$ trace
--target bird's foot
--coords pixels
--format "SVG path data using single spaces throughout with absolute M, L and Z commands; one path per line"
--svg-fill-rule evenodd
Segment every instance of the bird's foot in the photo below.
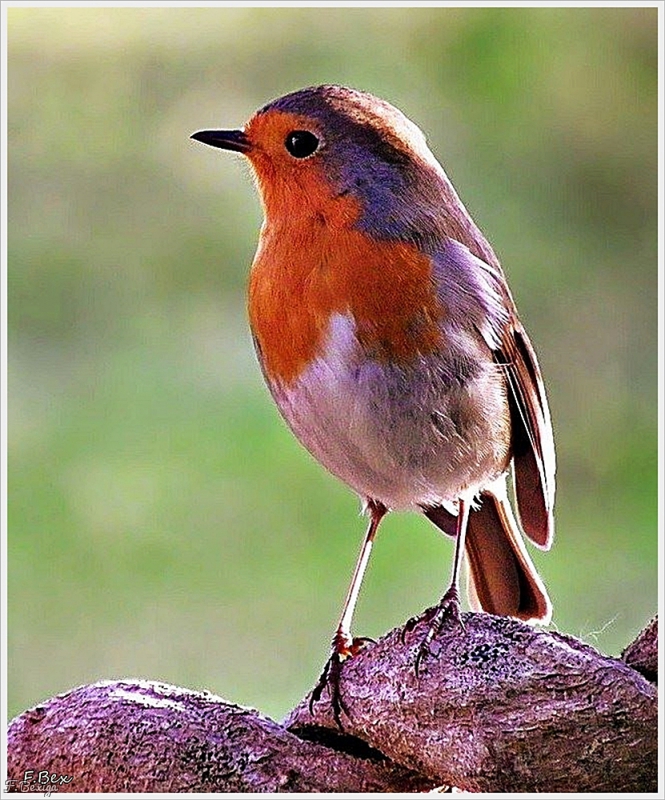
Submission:
M 337 726 L 342 731 L 341 715 L 342 711 L 350 719 L 350 712 L 342 696 L 340 681 L 343 662 L 354 656 L 370 643 L 376 641 L 368 637 L 360 637 L 351 639 L 343 633 L 337 632 L 333 638 L 331 654 L 310 696 L 309 703 L 309 711 L 312 715 L 314 703 L 320 700 L 323 691 L 327 686 L 334 719 Z
M 464 624 L 462 620 L 459 594 L 456 586 L 452 585 L 446 592 L 438 605 L 432 609 L 433 613 L 429 621 L 429 628 L 419 647 L 415 662 L 415 674 L 419 677 L 422 663 L 431 654 L 430 647 L 431 643 L 439 633 L 444 623 L 447 619 L 460 627 L 464 631 Z
M 438 605 L 429 608 L 420 614 L 409 618 L 403 626 L 400 635 L 400 639 L 403 646 L 406 642 L 406 638 L 420 622 L 430 623 L 437 613 L 439 607 Z

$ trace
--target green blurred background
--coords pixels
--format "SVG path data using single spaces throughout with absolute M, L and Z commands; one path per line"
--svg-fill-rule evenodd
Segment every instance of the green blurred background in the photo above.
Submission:
M 554 625 L 616 655 L 657 609 L 657 10 L 653 9 L 12 8 L 8 12 L 9 236 L 8 240 L 9 358 L 8 712 L 12 715 L 56 692 L 97 679 L 136 676 L 207 689 L 280 718 L 320 674 L 363 532 L 356 498 L 314 462 L 288 433 L 263 386 L 247 327 L 243 293 L 262 215 L 246 166 L 236 157 L 190 142 L 189 133 L 205 127 L 238 127 L 267 100 L 306 85 L 334 81 L 371 91 L 393 102 L 422 127 L 464 200 L 503 261 L 523 318 L 538 351 L 550 395 L 558 452 L 557 538 L 551 553 L 534 555 L 555 601 Z M 448 579 L 453 547 L 423 519 L 401 513 L 385 521 L 358 606 L 356 633 L 377 636 L 439 599 Z

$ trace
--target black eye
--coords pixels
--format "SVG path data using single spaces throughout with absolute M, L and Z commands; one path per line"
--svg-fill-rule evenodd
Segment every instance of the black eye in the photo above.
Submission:
M 311 156 L 317 149 L 319 145 L 319 140 L 317 136 L 310 132 L 305 130 L 295 130 L 288 134 L 285 141 L 285 146 L 289 153 L 296 158 L 302 159 Z

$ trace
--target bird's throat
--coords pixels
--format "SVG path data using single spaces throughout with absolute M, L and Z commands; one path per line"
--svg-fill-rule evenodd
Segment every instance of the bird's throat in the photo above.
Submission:
M 419 354 L 430 353 L 441 345 L 441 320 L 446 313 L 436 293 L 430 259 L 410 243 L 378 241 L 347 222 L 352 218 L 351 209 L 340 204 L 337 216 L 331 219 L 324 212 L 301 217 L 298 224 L 272 224 L 269 219 L 264 227 L 250 277 L 248 302 L 251 327 L 259 348 L 266 377 L 283 385 L 290 385 L 319 356 L 324 346 L 331 316 L 336 313 L 351 315 L 355 323 L 359 348 L 365 357 L 396 363 L 408 362 Z

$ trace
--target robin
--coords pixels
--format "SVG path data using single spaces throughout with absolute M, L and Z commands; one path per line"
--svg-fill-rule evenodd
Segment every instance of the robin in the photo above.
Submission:
M 328 684 L 336 720 L 344 706 L 339 686 L 341 664 L 367 642 L 351 635 L 352 614 L 380 520 L 392 509 L 419 512 L 456 541 L 451 583 L 434 612 L 416 657 L 416 671 L 448 614 L 460 622 L 459 575 L 463 554 L 467 555 L 471 604 L 492 613 L 546 624 L 551 618 L 551 602 L 526 549 L 507 496 L 507 477 L 512 468 L 515 500 L 522 531 L 535 545 L 547 550 L 552 542 L 555 465 L 553 436 L 544 385 L 533 347 L 520 321 L 499 260 L 463 205 L 418 127 L 392 105 L 370 94 L 330 84 L 297 91 L 266 104 L 241 130 L 204 130 L 192 135 L 197 141 L 247 156 L 255 174 L 266 216 L 249 278 L 248 307 L 251 329 L 263 375 L 280 412 L 297 438 L 322 465 L 359 495 L 370 520 L 333 641 L 330 658 L 312 696 L 314 703 Z

